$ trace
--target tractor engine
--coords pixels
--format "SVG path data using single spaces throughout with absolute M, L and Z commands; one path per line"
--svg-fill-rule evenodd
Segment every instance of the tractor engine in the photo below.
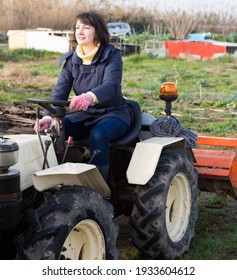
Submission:
M 14 141 L 8 138 L 0 137 L 0 231 L 3 231 L 11 229 L 15 227 L 19 224 L 21 215 L 20 206 L 22 198 L 20 187 L 20 172 L 10 167 L 14 165 L 18 160 L 18 156 L 19 148 L 18 144 Z

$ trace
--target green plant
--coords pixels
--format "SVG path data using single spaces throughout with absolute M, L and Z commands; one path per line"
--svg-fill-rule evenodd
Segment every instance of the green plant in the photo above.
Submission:
M 3 44 L 7 44 L 8 38 L 6 33 L 0 33 L 0 43 Z
M 60 54 L 53 52 L 46 51 L 33 49 L 20 49 L 10 50 L 6 47 L 1 47 L 0 50 L 0 60 L 3 61 L 21 61 L 34 60 L 59 57 Z

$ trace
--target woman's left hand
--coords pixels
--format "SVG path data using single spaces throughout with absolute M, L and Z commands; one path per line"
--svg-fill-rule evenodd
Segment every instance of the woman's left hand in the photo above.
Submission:
M 71 100 L 69 107 L 71 109 L 76 109 L 85 111 L 87 110 L 89 106 L 93 106 L 94 105 L 94 101 L 92 96 L 88 94 L 84 93 L 83 93 L 78 96 L 73 97 Z

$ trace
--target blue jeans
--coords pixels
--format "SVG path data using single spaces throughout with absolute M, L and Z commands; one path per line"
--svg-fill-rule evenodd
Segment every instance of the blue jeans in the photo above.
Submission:
M 109 143 L 125 134 L 128 130 L 130 126 L 120 119 L 115 117 L 111 117 L 105 118 L 95 124 L 85 126 L 83 121 L 72 123 L 66 116 L 64 119 L 65 130 L 65 134 L 66 140 L 70 135 L 75 139 L 80 139 L 80 137 L 85 138 L 83 137 L 88 137 L 89 141 L 89 147 L 91 156 L 96 149 L 101 150 L 101 155 L 95 157 L 92 163 L 97 166 L 105 166 L 109 165 L 109 155 L 110 157 L 109 148 Z

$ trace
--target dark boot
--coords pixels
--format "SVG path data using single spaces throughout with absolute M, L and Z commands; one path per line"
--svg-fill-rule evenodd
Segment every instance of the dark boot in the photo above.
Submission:
M 97 168 L 105 181 L 110 189 L 111 191 L 111 196 L 109 200 L 112 205 L 113 205 L 114 211 L 114 215 L 117 215 L 115 214 L 116 212 L 116 189 L 112 183 L 110 182 L 109 177 L 109 165 L 105 165 L 107 166 L 97 166 Z
M 109 169 L 109 165 L 104 165 L 106 166 L 97 166 L 97 168 L 102 176 L 106 183 L 108 183 Z

